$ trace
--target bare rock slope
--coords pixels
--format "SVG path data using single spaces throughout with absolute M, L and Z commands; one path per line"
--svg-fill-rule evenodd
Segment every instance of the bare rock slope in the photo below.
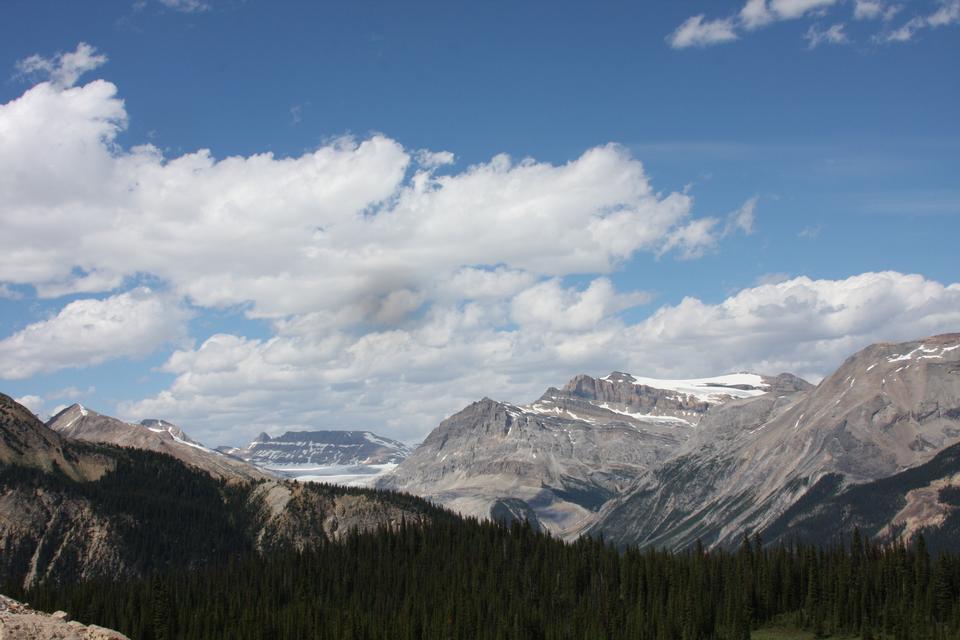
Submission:
M 834 473 L 840 479 L 836 488 L 881 479 L 929 461 L 937 452 L 960 441 L 960 334 L 948 334 L 905 343 L 872 345 L 853 356 L 814 389 L 790 395 L 771 395 L 734 401 L 706 413 L 696 436 L 671 459 L 641 475 L 627 492 L 606 504 L 589 531 L 621 544 L 653 545 L 680 548 L 700 539 L 710 545 L 732 545 L 744 531 L 764 531 L 823 478 Z
M 794 377 L 766 378 L 751 374 L 737 374 L 697 380 L 659 380 L 614 373 L 604 377 L 577 376 L 561 389 L 550 388 L 534 403 L 521 407 L 484 398 L 443 421 L 403 463 L 381 480 L 378 486 L 412 492 L 466 515 L 510 519 L 535 516 L 536 524 L 563 535 L 590 521 L 597 509 L 627 488 L 640 475 L 662 463 L 695 435 L 699 422 L 709 409 L 742 399 L 766 396 L 774 389 L 787 393 L 810 385 Z
M 98 413 L 79 404 L 74 404 L 50 419 L 48 426 L 63 437 L 90 442 L 103 443 L 154 451 L 170 455 L 217 478 L 250 480 L 272 478 L 271 474 L 246 462 L 209 448 L 193 440 L 177 426 L 163 420 L 149 419 L 138 424 L 130 423 Z

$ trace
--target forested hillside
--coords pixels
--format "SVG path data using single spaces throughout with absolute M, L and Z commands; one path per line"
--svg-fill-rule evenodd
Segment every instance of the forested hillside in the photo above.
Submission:
M 692 550 L 684 553 L 617 551 L 600 541 L 585 539 L 569 545 L 517 523 L 508 528 L 492 523 L 450 519 L 423 527 L 401 526 L 398 530 L 351 536 L 344 543 L 326 543 L 308 552 L 243 557 L 199 570 L 165 572 L 148 579 L 88 583 L 60 589 L 40 588 L 24 595 L 37 607 L 68 610 L 142 640 L 230 638 L 236 639 L 491 638 L 692 640 L 697 638 L 748 639 L 751 628 L 777 622 L 810 629 L 818 635 L 861 634 L 863 639 L 943 639 L 960 637 L 960 557 L 947 553 L 931 559 L 920 536 L 915 546 L 872 546 L 855 534 L 847 544 L 832 547 L 788 546 L 764 549 L 759 540 L 745 540 L 736 552 Z

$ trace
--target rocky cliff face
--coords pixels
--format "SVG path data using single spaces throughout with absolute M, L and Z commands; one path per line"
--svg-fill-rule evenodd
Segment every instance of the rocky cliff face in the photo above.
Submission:
M 305 550 L 324 541 L 340 541 L 353 532 L 365 533 L 383 528 L 396 529 L 404 522 L 410 525 L 424 525 L 437 515 L 436 511 L 393 502 L 370 492 L 345 492 L 322 486 L 292 482 L 268 482 L 257 486 L 250 499 L 259 508 L 259 518 L 254 533 L 257 549 L 262 552 L 280 549 Z
M 58 471 L 75 480 L 97 479 L 111 467 L 110 461 L 80 448 L 70 446 L 57 434 L 46 427 L 26 408 L 16 402 L 9 396 L 0 393 L 0 465 L 18 465 L 37 469 L 47 472 Z
M 132 575 L 133 571 L 122 550 L 123 544 L 115 523 L 86 498 L 46 488 L 30 487 L 17 488 L 8 486 L 0 492 L 0 548 L 4 549 L 0 557 L 0 576 L 17 577 L 23 587 L 28 587 L 45 582 L 70 582 L 99 578 L 108 578 Z
M 412 449 L 403 443 L 383 437 L 368 431 L 292 431 L 273 438 L 264 433 L 244 448 L 219 448 L 224 452 L 264 468 L 277 469 L 293 467 L 347 466 L 397 464 L 408 456 Z
M 153 419 L 145 420 L 139 424 L 125 422 L 96 412 L 77 403 L 55 415 L 48 423 L 49 428 L 66 438 L 88 442 L 103 443 L 154 451 L 170 455 L 191 466 L 201 469 L 216 478 L 249 480 L 272 478 L 271 474 L 245 462 L 208 448 L 190 438 L 177 426 L 165 421 Z
M 797 539 L 812 543 L 827 544 L 842 538 L 857 528 L 866 536 L 884 541 L 901 538 L 907 542 L 922 531 L 930 550 L 955 550 L 960 534 L 960 443 L 942 451 L 929 462 L 872 482 L 843 486 L 843 477 L 838 474 L 826 475 L 800 499 L 763 531 L 763 536 L 769 543 L 786 542 Z
M 773 379 L 745 373 L 700 380 L 663 380 L 636 378 L 627 374 L 615 373 L 602 378 L 578 376 L 561 389 L 551 388 L 537 401 L 524 407 L 483 399 L 442 422 L 407 460 L 380 481 L 379 486 L 413 492 L 467 515 L 499 518 L 498 513 L 536 515 L 537 524 L 557 533 L 566 534 L 590 519 L 605 502 L 622 492 L 636 477 L 660 464 L 692 437 L 701 418 L 712 408 L 743 398 L 766 397 L 774 387 L 783 393 L 806 384 L 796 378 Z
M 950 334 L 907 343 L 873 345 L 853 356 L 814 389 L 789 395 L 773 395 L 735 401 L 706 413 L 695 438 L 666 463 L 641 475 L 627 493 L 606 504 L 589 531 L 603 534 L 616 543 L 684 547 L 699 538 L 708 544 L 731 544 L 746 530 L 760 531 L 770 525 L 825 476 L 837 473 L 841 486 L 872 481 L 927 462 L 941 449 L 960 441 L 960 334 Z

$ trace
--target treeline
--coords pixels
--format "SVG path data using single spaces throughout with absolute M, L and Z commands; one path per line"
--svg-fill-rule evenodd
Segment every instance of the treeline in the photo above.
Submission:
M 704 638 L 746 640 L 752 628 L 777 622 L 810 629 L 820 636 L 859 634 L 863 639 L 934 640 L 960 637 L 960 558 L 948 552 L 931 559 L 920 537 L 914 545 L 873 545 L 855 533 L 846 543 L 823 548 L 796 544 L 765 549 L 759 539 L 745 539 L 737 551 L 706 551 L 696 548 L 684 553 L 629 550 L 622 553 L 598 540 L 583 539 L 569 545 L 517 523 L 509 527 L 472 520 L 443 519 L 425 527 L 402 526 L 397 530 L 351 536 L 343 543 L 325 543 L 310 551 L 258 557 L 252 554 L 193 570 L 170 571 L 140 580 L 41 588 L 25 595 L 34 607 L 67 610 L 80 620 L 115 628 L 138 640 L 260 639 L 593 639 L 690 640 Z

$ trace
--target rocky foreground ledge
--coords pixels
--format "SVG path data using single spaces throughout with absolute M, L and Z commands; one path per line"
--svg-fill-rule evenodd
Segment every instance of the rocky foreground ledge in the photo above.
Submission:
M 87 626 L 75 621 L 71 621 L 68 614 L 62 611 L 49 614 L 32 610 L 26 605 L 0 594 L 0 640 L 130 640 L 126 636 L 118 632 L 95 625 Z

